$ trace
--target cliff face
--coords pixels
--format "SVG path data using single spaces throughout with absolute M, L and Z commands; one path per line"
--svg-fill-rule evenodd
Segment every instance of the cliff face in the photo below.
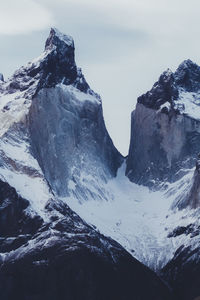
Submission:
M 114 146 L 105 127 L 102 110 L 101 98 L 91 90 L 80 70 L 76 66 L 74 59 L 74 44 L 72 39 L 52 29 L 49 37 L 46 42 L 45 52 L 45 56 L 44 60 L 40 61 L 39 66 L 33 67 L 26 73 L 33 74 L 39 71 L 35 77 L 39 76 L 39 81 L 37 87 L 37 91 L 33 97 L 29 115 L 29 121 L 30 135 L 33 152 L 53 190 L 60 196 L 65 196 L 69 194 L 69 180 L 77 189 L 76 193 L 80 194 L 80 198 L 86 198 L 87 191 L 81 191 L 81 172 L 85 170 L 88 177 L 101 178 L 106 182 L 106 178 L 116 176 L 117 170 L 122 163 L 123 158 Z
M 68 193 L 69 180 L 76 188 L 81 190 L 81 171 L 87 174 L 86 178 L 91 177 L 99 179 L 100 178 L 104 181 L 116 175 L 117 170 L 123 161 L 122 157 L 115 148 L 109 136 L 105 127 L 102 112 L 101 100 L 93 95 L 85 94 L 73 87 L 66 86 L 62 84 L 53 88 L 44 89 L 40 90 L 34 98 L 30 109 L 29 120 L 32 147 L 34 155 L 37 159 L 49 183 L 55 192 L 62 196 L 66 196 Z
M 86 180 L 91 181 L 97 179 L 105 183 L 108 179 L 116 176 L 117 171 L 123 162 L 123 158 L 114 145 L 105 127 L 102 110 L 102 105 L 100 97 L 88 85 L 81 71 L 76 65 L 74 51 L 74 43 L 72 38 L 61 33 L 56 29 L 52 29 L 45 45 L 45 50 L 40 57 L 29 63 L 25 66 L 16 71 L 9 81 L 2 85 L 3 93 L 7 95 L 9 106 L 6 103 L 3 107 L 2 120 L 6 120 L 2 127 L 3 131 L 11 127 L 16 120 L 16 111 L 14 119 L 12 109 L 16 110 L 15 105 L 18 101 L 18 116 L 20 121 L 24 113 L 25 118 L 23 130 L 27 131 L 27 137 L 31 146 L 31 151 L 36 160 L 38 161 L 44 175 L 50 186 L 57 195 L 62 196 L 68 196 L 70 187 L 74 187 L 73 191 L 81 201 L 86 199 L 92 193 L 90 189 L 83 185 L 81 173 L 85 172 Z M 99 188 L 92 188 L 97 196 L 99 193 Z
M 200 84 L 200 67 L 190 61 L 185 61 L 179 67 L 175 73 L 168 71 L 164 72 L 150 91 L 138 98 L 138 102 L 135 110 L 132 114 L 131 138 L 126 173 L 130 180 L 134 182 L 151 186 L 156 182 L 167 180 L 174 181 L 182 175 L 181 172 L 177 173 L 182 167 L 192 167 L 195 163 L 195 157 L 200 146 Z

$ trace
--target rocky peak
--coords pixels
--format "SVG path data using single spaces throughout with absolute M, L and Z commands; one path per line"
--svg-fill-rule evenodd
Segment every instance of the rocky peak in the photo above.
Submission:
M 174 76 L 171 70 L 167 69 L 166 71 L 162 73 L 157 82 L 153 85 L 152 89 L 145 94 L 139 97 L 138 99 L 138 103 L 140 103 L 149 108 L 156 109 L 156 110 L 160 108 L 160 106 L 167 102 L 172 103 L 178 96 L 178 91 L 174 84 Z
M 183 61 L 179 66 L 174 74 L 174 76 L 176 84 L 177 85 L 182 88 L 188 92 L 198 92 L 200 89 L 200 66 L 188 59 L 188 60 Z
M 181 91 L 188 92 L 192 92 L 196 93 L 196 92 L 200 91 L 200 67 L 189 59 L 182 62 L 174 73 L 169 69 L 162 73 L 157 82 L 153 85 L 152 89 L 143 95 L 138 98 L 138 102 L 149 108 L 157 110 L 165 103 L 168 102 L 172 105 L 179 97 L 179 92 Z M 172 108 L 175 106 L 173 105 L 170 107 Z
M 84 77 L 82 73 L 80 68 L 77 68 L 75 61 L 75 49 L 73 40 L 70 36 L 62 34 L 58 29 L 51 28 L 49 36 L 46 41 L 45 46 L 45 51 L 37 58 L 30 62 L 25 66 L 16 71 L 10 80 L 10 84 L 8 86 L 8 92 L 12 93 L 18 90 L 22 91 L 29 90 L 26 94 L 30 97 L 34 96 L 37 92 L 43 88 L 49 88 L 54 87 L 58 84 L 61 83 L 65 85 L 72 85 L 81 91 L 86 93 L 93 94 L 97 95 L 91 90 Z
M 61 48 L 63 50 L 70 47 L 74 49 L 74 42 L 72 37 L 68 35 L 66 35 L 62 33 L 57 29 L 55 28 L 51 28 L 49 36 L 46 41 L 45 46 L 45 50 L 53 49 L 55 46 L 60 52 Z
M 131 180 L 137 182 L 151 186 L 151 183 L 159 182 L 164 180 L 171 181 L 177 180 L 178 176 L 181 176 L 181 172 L 177 172 L 182 168 L 190 168 L 194 165 L 195 157 L 199 151 L 200 143 L 200 110 L 199 106 L 200 76 L 200 67 L 190 60 L 185 60 L 178 68 L 174 74 L 169 69 L 161 75 L 159 79 L 147 93 L 138 98 L 138 103 L 132 117 L 131 141 L 130 146 L 126 173 Z
M 41 71 L 42 75 L 40 81 L 39 87 L 54 87 L 56 84 L 61 83 L 68 85 L 72 84 L 80 90 L 84 92 L 88 92 L 92 94 L 93 92 L 90 88 L 85 79 L 80 69 L 76 67 L 75 58 L 75 50 L 73 38 L 69 36 L 62 33 L 56 28 L 51 28 L 49 36 L 46 41 L 45 45 L 45 49 L 46 57 L 40 64 Z
M 48 37 L 45 44 L 45 51 L 47 54 L 46 58 L 42 61 L 40 65 L 41 69 L 41 73 L 40 87 L 52 87 L 61 82 L 67 85 L 71 84 L 76 81 L 77 77 L 77 68 L 75 62 L 74 47 L 74 43 L 72 38 L 59 32 L 57 29 L 52 28 Z

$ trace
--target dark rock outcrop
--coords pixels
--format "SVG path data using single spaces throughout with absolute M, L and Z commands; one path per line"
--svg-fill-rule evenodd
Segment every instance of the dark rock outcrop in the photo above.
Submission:
M 198 92 L 200 89 L 200 66 L 199 66 L 190 60 L 185 60 L 184 62 L 180 64 L 180 65 L 174 74 L 174 77 L 175 83 L 177 86 L 182 88 L 188 92 Z
M 6 238 L 9 237 L 15 237 L 19 235 L 33 234 L 36 232 L 43 222 L 40 217 L 33 217 L 35 218 L 30 217 L 26 210 L 29 206 L 29 202 L 21 197 L 17 194 L 16 190 L 7 183 L 0 180 L 0 237 Z
M 8 92 L 12 93 L 19 90 L 22 91 L 26 91 L 26 98 L 32 98 L 41 88 L 49 88 L 54 87 L 58 84 L 62 83 L 65 85 L 72 85 L 81 91 L 87 93 L 94 95 L 98 97 L 90 88 L 85 79 L 80 68 L 77 68 L 75 61 L 75 53 L 74 42 L 72 37 L 63 34 L 53 27 L 47 40 L 45 45 L 45 49 L 41 56 L 34 61 L 29 63 L 25 66 L 22 67 L 14 73 L 7 88 Z
M 160 108 L 160 106 L 167 102 L 171 103 L 172 104 L 174 100 L 178 98 L 178 90 L 175 84 L 174 83 L 174 74 L 169 70 L 168 70 L 162 74 L 157 82 L 153 85 L 152 90 L 143 95 L 138 98 L 138 103 L 142 104 L 146 107 L 156 110 Z
M 200 267 L 199 256 L 200 254 L 199 247 L 187 247 L 181 246 L 176 252 L 174 257 L 164 268 L 161 273 L 162 278 L 167 281 L 171 288 L 177 300 L 194 300 L 199 299 L 200 295 Z

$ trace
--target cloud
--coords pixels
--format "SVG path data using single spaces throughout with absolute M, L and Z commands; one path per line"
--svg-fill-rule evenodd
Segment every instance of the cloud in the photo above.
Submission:
M 8 35 L 25 34 L 33 31 L 40 30 L 44 29 L 50 26 L 54 23 L 52 15 L 48 10 L 48 9 L 44 7 L 38 3 L 33 0 L 19 0 L 15 1 L 11 0 L 1 1 L 0 14 L 0 35 Z

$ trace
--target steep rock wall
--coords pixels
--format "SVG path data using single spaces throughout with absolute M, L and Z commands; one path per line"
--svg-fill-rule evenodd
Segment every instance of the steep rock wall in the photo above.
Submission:
M 151 186 L 157 182 L 166 180 L 171 182 L 176 180 L 184 174 L 180 169 L 189 168 L 195 165 L 195 158 L 199 150 L 200 144 L 200 99 L 199 95 L 200 87 L 200 67 L 189 60 L 183 62 L 174 74 L 169 69 L 161 75 L 150 91 L 138 98 L 138 102 L 135 110 L 132 114 L 131 123 L 131 138 L 126 173 L 130 180 L 134 182 Z

